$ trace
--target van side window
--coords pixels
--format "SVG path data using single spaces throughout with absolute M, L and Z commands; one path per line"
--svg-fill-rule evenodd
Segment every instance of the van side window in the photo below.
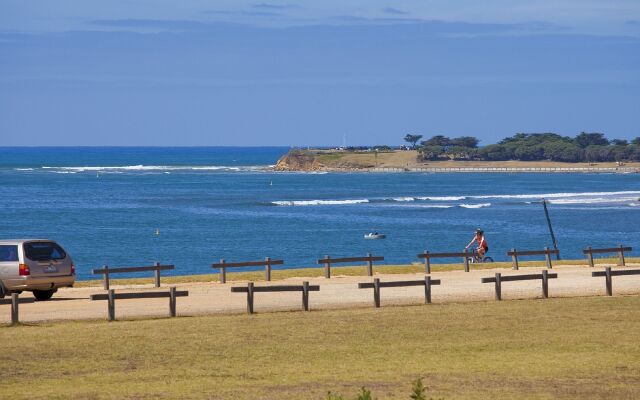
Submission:
M 13 245 L 0 245 L 0 262 L 11 262 L 18 261 L 18 251 L 17 246 Z
M 60 246 L 55 243 L 49 242 L 32 242 L 30 243 L 25 243 L 23 246 L 26 257 L 31 260 L 36 261 L 41 261 L 58 260 L 66 258 L 66 254 Z

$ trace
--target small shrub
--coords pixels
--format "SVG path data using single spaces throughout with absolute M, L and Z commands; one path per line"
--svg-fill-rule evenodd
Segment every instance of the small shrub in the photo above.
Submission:
M 356 399 L 357 400 L 373 400 L 372 396 L 371 395 L 371 391 L 366 389 L 363 386 L 361 389 L 361 392 Z
M 422 378 L 420 378 L 413 382 L 412 391 L 412 393 L 410 397 L 412 400 L 427 400 L 426 393 L 426 386 L 425 388 L 422 382 Z

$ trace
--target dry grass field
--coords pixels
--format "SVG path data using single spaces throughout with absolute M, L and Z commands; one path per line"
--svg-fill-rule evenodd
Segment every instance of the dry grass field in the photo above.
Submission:
M 347 152 L 321 152 L 316 156 L 318 161 L 329 169 L 355 169 L 381 167 L 388 168 L 454 168 L 463 167 L 522 168 L 548 168 L 552 167 L 569 168 L 585 168 L 589 167 L 604 168 L 614 168 L 618 166 L 615 162 L 585 163 L 568 163 L 548 161 L 434 161 L 417 162 L 417 151 L 403 151 L 381 152 L 376 155 L 374 152 L 361 152 L 357 153 Z M 623 166 L 636 168 L 640 167 L 640 163 L 627 163 Z
M 359 309 L 151 319 L 111 322 L 97 321 L 46 323 L 0 328 L 0 398 L 23 399 L 75 399 L 166 398 L 211 399 L 324 399 L 328 391 L 343 394 L 345 399 L 354 399 L 361 386 L 371 389 L 375 399 L 409 399 L 411 382 L 422 376 L 430 397 L 450 399 L 506 399 L 521 398 L 544 399 L 583 399 L 640 398 L 640 342 L 636 339 L 640 328 L 640 296 L 600 297 L 409 306 Z

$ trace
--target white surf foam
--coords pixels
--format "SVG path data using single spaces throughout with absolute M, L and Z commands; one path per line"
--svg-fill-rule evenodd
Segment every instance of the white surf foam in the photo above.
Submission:
M 484 207 L 488 207 L 491 206 L 491 203 L 481 203 L 479 204 L 460 204 L 459 207 L 471 209 L 475 209 Z
M 433 204 L 430 204 L 426 205 L 418 205 L 419 208 L 429 208 L 446 209 L 455 207 L 455 205 L 443 205 Z
M 176 171 L 212 171 L 235 172 L 247 172 L 270 171 L 273 166 L 267 165 L 224 166 L 217 165 L 195 166 L 182 166 L 160 165 L 125 165 L 123 166 L 43 166 L 42 169 L 53 172 L 60 171 L 83 172 L 104 172 L 104 173 L 117 171 L 120 172 L 153 172 Z
M 635 197 L 597 197 L 587 198 L 582 197 L 578 198 L 563 198 L 547 200 L 550 204 L 591 204 L 614 203 L 625 203 L 636 200 L 638 199 Z
M 280 206 L 305 206 L 328 205 L 341 205 L 358 204 L 367 203 L 370 201 L 367 199 L 350 199 L 346 200 L 309 200 L 287 201 L 274 201 L 270 203 Z
M 640 191 L 615 191 L 613 192 L 588 192 L 566 193 L 556 193 L 534 194 L 497 195 L 490 195 L 468 196 L 469 198 L 482 199 L 500 198 L 501 199 L 544 199 L 579 197 L 591 197 L 614 196 L 635 195 L 640 197 Z
M 402 202 L 411 202 L 416 200 L 416 198 L 412 197 L 395 197 L 397 198 L 392 198 L 393 201 Z
M 424 196 L 420 197 L 416 198 L 420 200 L 439 201 L 457 201 L 466 199 L 466 196 Z

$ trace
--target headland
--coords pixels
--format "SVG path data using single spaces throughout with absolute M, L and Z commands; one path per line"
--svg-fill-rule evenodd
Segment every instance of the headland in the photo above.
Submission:
M 612 173 L 640 173 L 640 162 L 578 162 L 574 163 L 543 160 L 544 161 L 527 161 L 515 160 L 497 161 L 475 160 L 421 160 L 417 150 L 398 150 L 376 151 L 372 149 L 353 151 L 338 149 L 292 149 L 280 158 L 273 169 L 278 171 L 317 172 L 323 171 L 330 172 L 503 172 L 515 172 Z

